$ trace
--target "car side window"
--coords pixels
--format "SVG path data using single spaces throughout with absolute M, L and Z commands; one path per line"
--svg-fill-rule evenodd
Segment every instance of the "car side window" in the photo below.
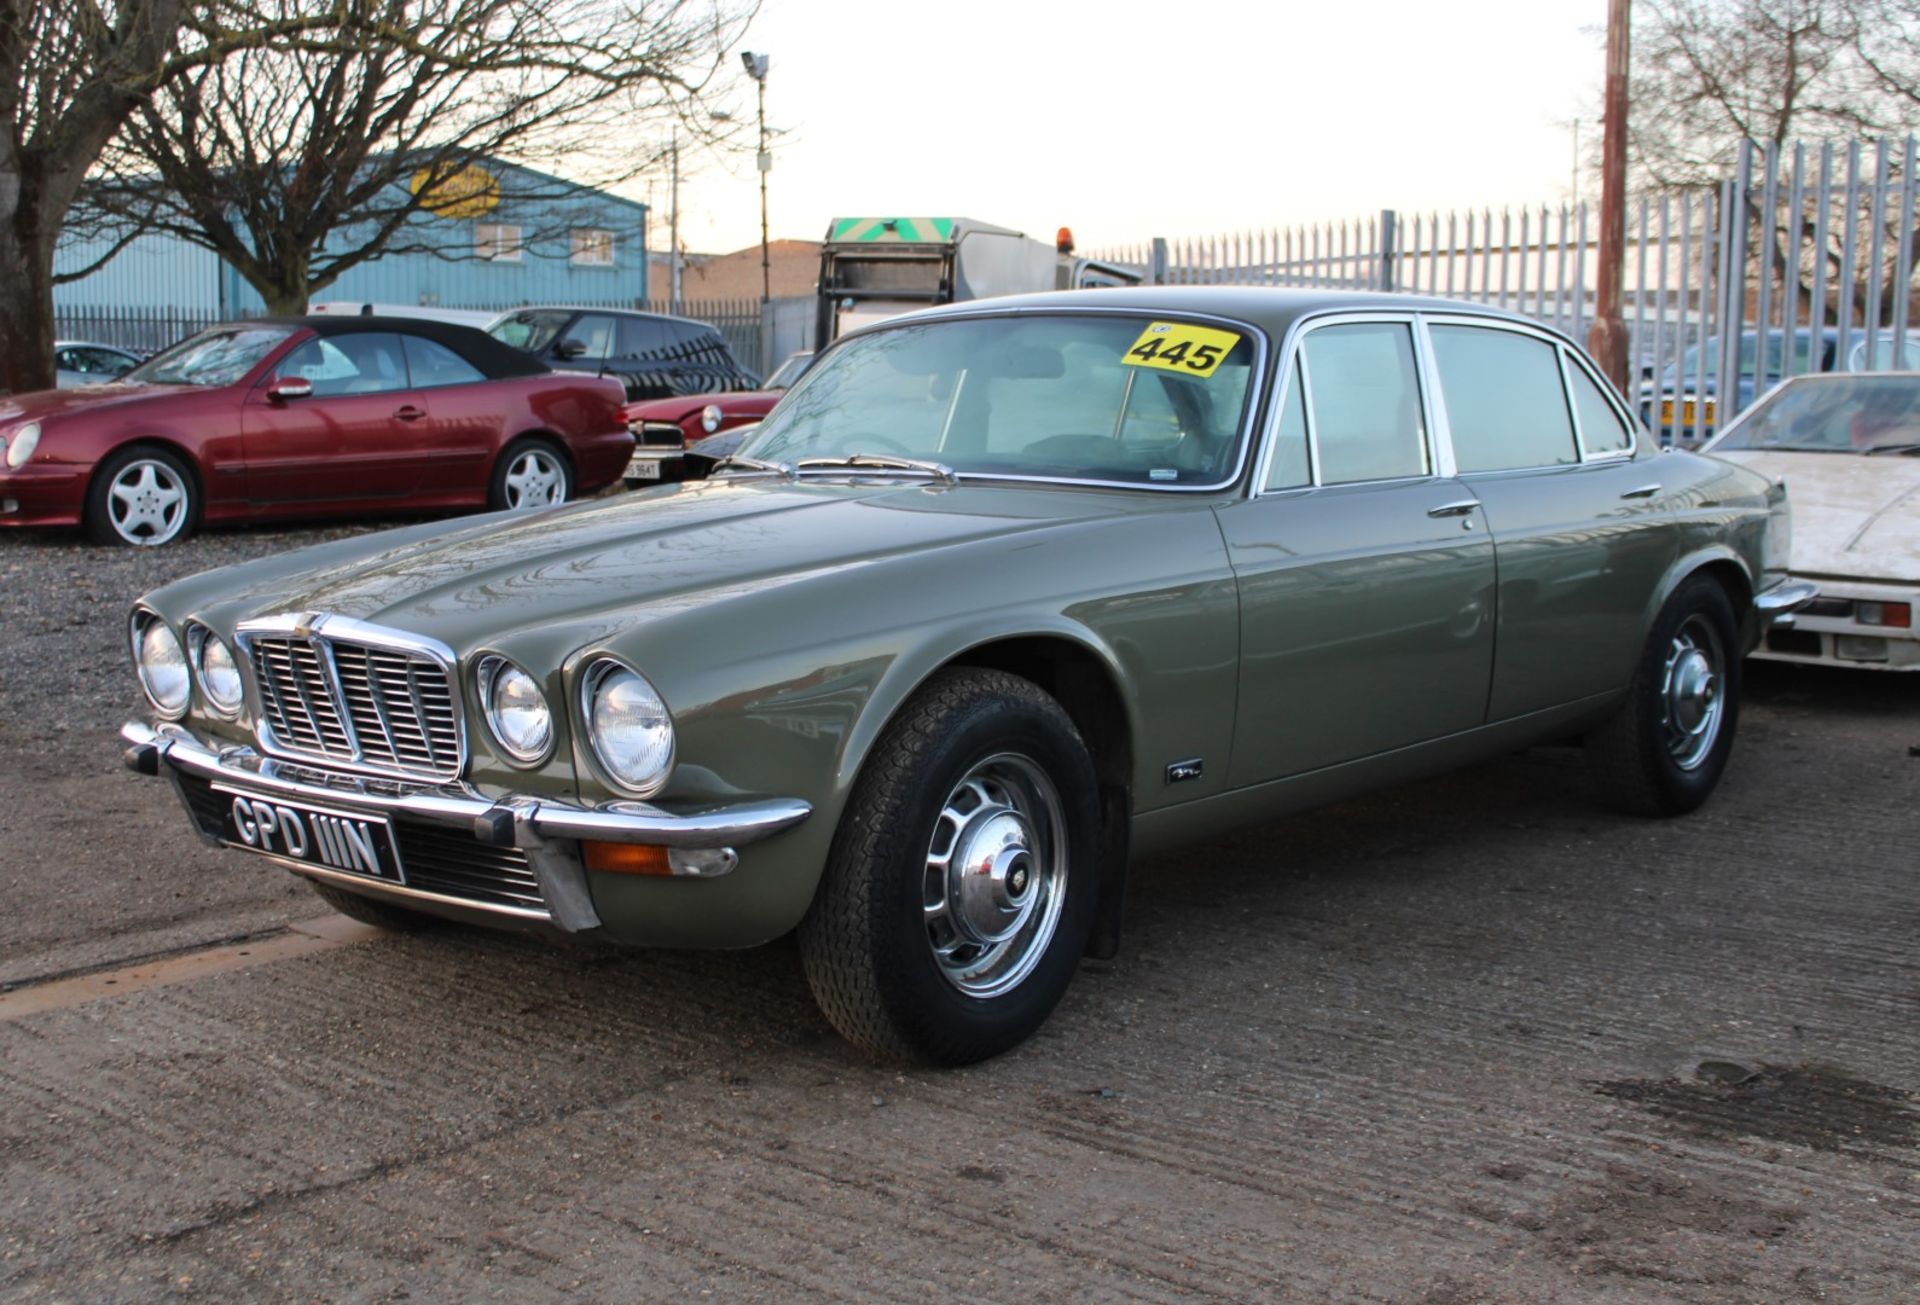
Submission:
M 1264 489 L 1279 490 L 1307 485 L 1310 481 L 1305 397 L 1299 364 L 1296 359 L 1285 382 L 1287 393 L 1275 433 L 1275 444 Z
M 55 352 L 54 358 L 56 370 L 75 371 L 81 370 L 75 351 L 71 349 L 62 349 Z
M 615 318 L 600 314 L 583 314 L 567 327 L 556 346 L 556 351 L 564 360 L 575 363 L 589 362 L 598 364 L 608 356 L 615 332 Z
M 1573 401 L 1579 424 L 1582 445 L 1587 456 L 1598 456 L 1621 452 L 1633 448 L 1634 441 L 1632 433 L 1603 395 L 1598 386 L 1579 365 L 1569 361 L 1567 370 L 1571 380 Z
M 1430 332 L 1458 470 L 1467 473 L 1577 464 L 1579 458 L 1556 346 L 1539 338 L 1498 328 L 1434 325 Z
M 419 336 L 402 336 L 412 387 L 427 388 L 475 383 L 486 379 L 483 373 L 446 346 Z
M 656 357 L 667 344 L 670 338 L 665 324 L 653 319 L 637 317 L 618 318 L 616 355 L 623 358 L 642 357 Z
M 303 378 L 312 385 L 315 397 L 339 396 L 388 392 L 408 389 L 408 375 L 399 337 L 384 333 L 352 333 L 306 341 L 281 361 L 275 373 L 281 378 Z
M 112 377 L 117 377 L 132 369 L 135 364 L 132 358 L 104 349 L 85 349 L 77 351 L 84 370 Z
M 1306 335 L 1303 350 L 1312 393 L 1310 415 L 1324 484 L 1430 475 L 1423 414 L 1409 324 L 1391 322 L 1339 324 L 1315 329 Z

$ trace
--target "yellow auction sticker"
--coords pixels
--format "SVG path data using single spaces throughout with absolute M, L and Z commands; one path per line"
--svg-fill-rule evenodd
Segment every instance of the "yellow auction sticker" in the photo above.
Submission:
M 1235 332 L 1198 326 L 1184 322 L 1152 322 L 1127 351 L 1122 360 L 1126 365 L 1152 367 L 1201 378 L 1210 377 L 1241 337 Z

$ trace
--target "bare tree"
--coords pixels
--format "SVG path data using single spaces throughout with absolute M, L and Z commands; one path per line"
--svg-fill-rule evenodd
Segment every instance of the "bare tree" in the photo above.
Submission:
M 55 240 L 87 172 L 175 52 L 179 0 L 0 0 L 0 231 L 0 342 L 0 386 L 13 391 L 43 388 L 53 384 L 53 261 Z
M 1741 139 L 1780 144 L 1793 137 L 1858 134 L 1898 119 L 1887 100 L 1864 77 L 1855 49 L 1867 0 L 1639 0 L 1634 15 L 1630 155 L 1640 181 L 1664 188 L 1712 184 L 1727 174 Z
M 477 256 L 466 224 L 431 219 L 513 201 L 528 245 L 541 239 L 543 202 L 631 177 L 654 162 L 648 126 L 678 115 L 696 132 L 708 118 L 692 111 L 727 71 L 726 51 L 742 34 L 752 6 L 705 0 L 253 0 L 294 34 L 170 76 L 131 118 L 89 196 L 93 211 L 131 230 L 161 230 L 211 249 L 258 291 L 272 312 L 295 312 L 351 268 L 385 255 L 420 251 L 451 259 Z M 544 174 L 550 167 L 572 174 L 568 183 Z M 325 32 L 300 24 L 324 18 Z
M 1920 106 L 1920 0 L 1637 0 L 1630 124 L 1631 167 L 1641 185 L 1658 189 L 1713 185 L 1731 174 L 1743 139 L 1782 149 L 1795 141 L 1910 133 Z M 1796 250 L 1781 213 L 1761 214 L 1757 196 L 1750 196 L 1747 218 L 1759 227 L 1752 256 L 1771 260 L 1775 276 L 1795 275 L 1807 258 L 1825 261 L 1830 285 L 1843 268 L 1842 222 L 1832 223 L 1828 249 L 1811 249 L 1812 224 L 1794 223 L 1804 245 Z M 1879 279 L 1883 319 L 1900 293 L 1894 256 L 1855 260 L 1853 304 L 1864 303 L 1866 278 Z M 1920 230 L 1888 230 L 1888 246 L 1905 242 L 1920 263 Z M 1863 196 L 1855 222 L 1868 221 L 1872 200 Z M 1811 288 L 1801 279 L 1797 290 L 1804 302 Z M 1881 219 L 1894 227 L 1899 215 L 1891 211 Z

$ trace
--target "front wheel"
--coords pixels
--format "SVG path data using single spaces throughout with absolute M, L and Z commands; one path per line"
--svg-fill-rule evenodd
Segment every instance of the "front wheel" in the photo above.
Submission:
M 182 459 L 170 451 L 152 447 L 134 447 L 113 454 L 98 471 L 88 494 L 84 517 L 87 532 L 95 542 L 109 545 L 162 546 L 184 538 L 193 528 L 199 509 L 195 479 Z
M 1086 944 L 1096 895 L 1100 816 L 1095 775 L 1085 747 L 1063 709 L 1037 685 L 1007 673 L 960 667 L 937 675 L 911 700 L 876 743 L 836 834 L 825 877 L 799 933 L 806 979 L 828 1020 L 849 1040 L 875 1056 L 957 1065 L 989 1058 L 1018 1044 L 1043 1022 L 1064 993 Z
M 490 484 L 489 502 L 494 509 L 531 510 L 565 503 L 572 493 L 572 473 L 566 458 L 557 447 L 542 440 L 522 440 L 508 446 L 497 461 Z
M 1738 716 L 1741 668 L 1738 627 L 1733 606 L 1724 588 L 1709 576 L 1695 575 L 1679 585 L 1656 619 L 1625 698 L 1611 717 L 1585 739 L 1588 763 L 1603 801 L 1631 814 L 1662 816 L 1682 814 L 1700 806 L 1717 786 L 1733 746 Z

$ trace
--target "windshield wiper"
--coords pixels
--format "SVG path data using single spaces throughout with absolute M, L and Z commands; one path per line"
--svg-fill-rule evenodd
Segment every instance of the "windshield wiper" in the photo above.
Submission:
M 1863 451 L 1867 456 L 1871 456 L 1890 453 L 1908 455 L 1920 453 L 1920 442 L 1907 442 L 1901 443 L 1880 445 L 1869 448 Z
M 754 472 L 775 474 L 789 480 L 797 478 L 794 465 L 783 462 L 762 459 L 740 454 L 730 454 L 715 463 L 710 474 L 716 474 L 729 467 L 738 467 Z
M 835 457 L 818 457 L 801 459 L 794 465 L 800 470 L 823 468 L 866 468 L 888 470 L 919 471 L 949 484 L 957 483 L 957 476 L 952 467 L 939 462 L 881 453 L 867 453 L 863 452 Z

